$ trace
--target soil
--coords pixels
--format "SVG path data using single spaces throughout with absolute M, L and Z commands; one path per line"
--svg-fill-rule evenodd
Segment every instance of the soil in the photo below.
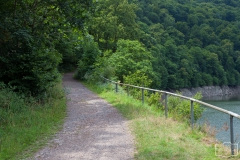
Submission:
M 68 100 L 67 105 L 68 107 L 67 112 L 67 116 L 64 123 L 63 128 L 60 132 L 55 135 L 53 139 L 49 142 L 45 148 L 36 153 L 32 159 L 41 160 L 126 160 L 134 158 L 134 141 L 128 125 L 128 121 L 121 116 L 118 111 L 104 100 L 100 98 L 77 81 L 73 79 L 73 73 L 64 74 L 63 80 L 63 84 L 66 90 Z

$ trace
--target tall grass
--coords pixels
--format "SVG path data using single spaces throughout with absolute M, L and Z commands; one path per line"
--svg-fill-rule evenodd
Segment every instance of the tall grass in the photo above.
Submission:
M 45 102 L 37 100 L 32 97 L 25 97 L 14 92 L 8 88 L 1 88 L 0 91 L 0 160 L 15 159 L 20 159 L 32 154 L 42 146 L 48 139 L 52 134 L 59 130 L 60 127 L 66 114 L 66 101 L 63 90 L 60 84 L 47 91 L 47 96 L 44 101 Z
M 130 96 L 127 96 L 120 88 L 120 92 L 116 93 L 110 85 L 94 85 L 85 83 L 88 88 L 99 94 L 99 96 L 105 99 L 114 106 L 129 120 L 132 132 L 134 134 L 136 143 L 136 150 L 135 159 L 144 160 L 158 159 L 161 160 L 167 159 L 186 160 L 212 160 L 226 158 L 220 157 L 215 156 L 215 144 L 219 144 L 214 137 L 210 137 L 205 133 L 198 130 L 192 130 L 189 125 L 188 121 L 180 121 L 175 118 L 165 118 L 161 107 L 151 106 L 147 104 L 142 105 L 141 101 L 137 100 Z M 222 150 L 218 155 L 229 155 L 228 151 L 231 149 L 226 150 Z M 176 116 L 176 112 L 169 116 Z M 233 158 L 239 159 L 240 157 L 238 156 Z

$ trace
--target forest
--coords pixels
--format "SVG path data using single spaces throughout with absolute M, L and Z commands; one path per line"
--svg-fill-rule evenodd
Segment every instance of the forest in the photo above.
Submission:
M 220 86 L 225 85 L 235 86 L 240 84 L 240 20 L 240 16 L 239 9 L 240 1 L 236 0 L 213 0 L 209 1 L 201 0 L 191 0 L 190 2 L 185 0 L 170 0 L 166 1 L 150 0 L 121 0 L 117 1 L 109 0 L 99 0 L 97 6 L 95 14 L 86 25 L 88 33 L 91 35 L 99 50 L 94 51 L 82 54 L 82 58 L 78 64 L 79 78 L 88 79 L 92 79 L 94 74 L 98 74 L 119 80 L 125 83 L 132 83 L 142 85 L 141 77 L 145 76 L 148 80 L 147 85 L 153 88 L 162 89 L 171 89 L 188 88 L 201 86 L 218 85 Z M 99 55 L 95 60 L 92 54 Z M 90 65 L 90 67 L 83 68 Z
M 21 153 L 26 150 L 34 150 L 32 146 L 35 142 L 56 133 L 57 128 L 66 116 L 66 99 L 64 89 L 61 82 L 62 74 L 69 72 L 75 72 L 75 78 L 97 84 L 102 81 L 104 77 L 125 83 L 157 89 L 167 90 L 203 86 L 221 86 L 225 85 L 234 86 L 240 85 L 240 0 L 169 0 L 165 1 L 153 0 L 7 0 L 0 0 L 0 159 L 10 159 Z
M 240 84 L 240 14 L 239 10 L 240 0 L 213 0 L 209 1 L 201 0 L 170 0 L 166 1 L 150 0 L 98 0 L 94 1 L 74 0 L 66 0 L 40 1 L 36 0 L 24 1 L 13 0 L 6 2 L 2 0 L 0 7 L 0 78 L 1 86 L 7 86 L 18 92 L 35 96 L 41 95 L 58 81 L 62 72 L 77 69 L 76 78 L 92 81 L 97 81 L 102 76 L 128 83 L 160 89 L 175 89 L 214 85 L 220 86 L 225 85 L 235 86 Z
M 1 0 L 0 3 L 0 84 L 1 88 L 7 87 L 12 89 L 13 91 L 24 95 L 37 97 L 41 99 L 43 94 L 47 94 L 47 90 L 60 82 L 60 72 L 62 72 L 76 66 L 77 61 L 77 57 L 80 53 L 79 49 L 84 30 L 84 23 L 87 18 L 89 18 L 94 9 L 93 5 L 94 1 L 77 0 L 67 0 L 69 1 L 61 0 L 42 1 L 40 0 L 25 0 L 21 1 L 17 0 L 5 1 Z

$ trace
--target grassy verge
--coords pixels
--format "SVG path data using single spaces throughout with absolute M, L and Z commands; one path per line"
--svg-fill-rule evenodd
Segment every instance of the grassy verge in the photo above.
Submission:
M 149 106 L 146 104 L 142 105 L 141 101 L 138 101 L 130 97 L 123 93 L 116 93 L 112 90 L 106 90 L 106 87 L 100 87 L 95 85 L 85 84 L 88 88 L 95 92 L 101 97 L 105 99 L 114 106 L 118 108 L 121 113 L 130 121 L 132 132 L 134 134 L 136 143 L 137 151 L 135 155 L 135 159 L 143 160 L 158 159 L 162 160 L 167 159 L 187 160 L 191 160 L 195 159 L 203 160 L 226 159 L 223 157 L 219 157 L 215 156 L 215 148 L 216 140 L 212 137 L 207 136 L 206 134 L 198 130 L 192 131 L 188 124 L 183 122 L 176 121 L 171 118 L 166 119 L 162 110 L 158 109 L 155 107 Z M 224 149 L 219 149 L 218 155 L 227 155 L 226 150 Z M 237 159 L 240 158 L 239 156 L 231 158 Z
M 10 90 L 6 89 L 1 89 L 0 92 L 0 155 L 0 159 L 3 160 L 7 159 L 12 160 L 19 159 L 23 159 L 31 155 L 36 151 L 43 146 L 50 137 L 53 134 L 59 130 L 64 118 L 66 114 L 66 100 L 61 84 L 51 89 L 48 94 L 48 98 L 46 98 L 44 103 L 36 101 L 32 98 L 21 97 L 15 93 Z

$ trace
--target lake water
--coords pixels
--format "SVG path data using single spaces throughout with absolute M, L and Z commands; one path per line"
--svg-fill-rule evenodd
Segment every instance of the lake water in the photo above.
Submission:
M 204 107 L 205 109 L 202 116 L 198 121 L 199 122 L 196 122 L 201 124 L 205 122 L 209 123 L 211 126 L 216 128 L 216 137 L 219 141 L 224 142 L 230 142 L 230 116 L 226 114 L 216 110 L 206 107 Z M 202 101 L 230 111 L 240 114 L 240 97 L 213 97 L 206 99 L 206 98 L 202 100 Z M 239 143 L 240 141 L 240 119 L 234 118 L 233 117 L 234 135 L 234 139 L 235 143 Z

